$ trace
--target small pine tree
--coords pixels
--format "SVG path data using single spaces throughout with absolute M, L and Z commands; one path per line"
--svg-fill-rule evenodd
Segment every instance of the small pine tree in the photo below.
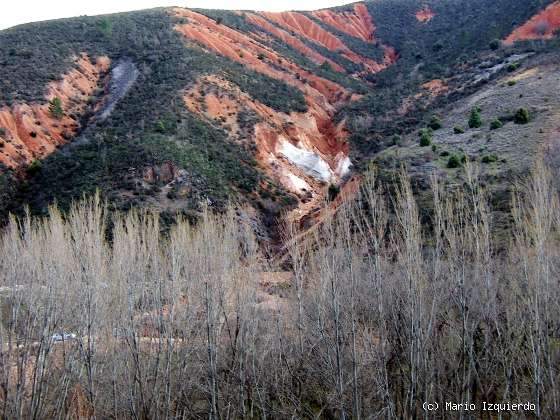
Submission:
M 158 120 L 155 125 L 155 130 L 160 133 L 165 133 L 166 130 L 164 122 L 160 120 Z
M 495 39 L 491 41 L 489 45 L 492 50 L 498 50 L 501 44 L 500 40 L 496 39 Z
M 447 167 L 453 169 L 453 168 L 457 168 L 461 166 L 461 162 L 460 158 L 456 155 L 451 155 L 448 160 Z
M 432 141 L 432 134 L 431 130 L 427 129 L 422 129 L 420 133 L 420 146 L 422 147 L 426 147 L 431 145 Z
M 328 190 L 328 201 L 330 202 L 334 200 L 338 195 L 340 192 L 340 188 L 336 185 L 334 184 L 330 184 Z
M 456 126 L 453 128 L 454 134 L 463 134 L 465 131 L 463 127 L 459 126 Z
M 503 122 L 498 118 L 494 118 L 490 123 L 490 128 L 491 130 L 495 130 L 503 127 Z
M 476 106 L 472 108 L 469 120 L 469 127 L 472 128 L 479 128 L 481 127 L 483 123 L 481 115 L 481 111 L 479 107 L 477 106 Z
M 56 97 L 50 101 L 49 106 L 49 110 L 52 115 L 57 119 L 61 119 L 64 115 L 64 112 L 62 108 L 62 102 L 60 98 Z
M 530 116 L 529 111 L 525 108 L 519 108 L 514 117 L 514 122 L 517 124 L 527 124 L 530 120 Z
M 441 120 L 437 115 L 433 115 L 428 125 L 428 127 L 432 129 L 433 130 L 437 130 L 441 128 L 442 128 L 443 125 Z

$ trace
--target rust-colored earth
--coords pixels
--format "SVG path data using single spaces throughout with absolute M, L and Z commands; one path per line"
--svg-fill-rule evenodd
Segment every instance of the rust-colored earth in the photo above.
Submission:
M 80 126 L 78 119 L 84 112 L 91 95 L 98 86 L 102 77 L 109 70 L 110 60 L 106 57 L 98 57 L 93 63 L 85 53 L 75 59 L 75 68 L 64 75 L 60 81 L 50 83 L 47 87 L 45 97 L 46 102 L 42 104 L 28 104 L 22 103 L 0 109 L 0 141 L 2 145 L 0 149 L 0 163 L 10 168 L 17 168 L 27 165 L 34 160 L 46 157 L 60 145 L 66 143 L 76 132 Z M 56 118 L 49 109 L 49 102 L 55 98 L 60 98 L 64 114 L 60 119 Z
M 533 17 L 524 24 L 513 31 L 504 41 L 505 45 L 510 45 L 517 41 L 543 39 L 551 39 L 560 27 L 560 1 L 556 1 L 548 6 L 548 7 Z
M 375 26 L 371 17 L 364 3 L 356 3 L 354 6 L 354 12 L 343 12 L 337 13 L 330 10 L 321 10 L 312 12 L 312 15 L 328 25 L 337 29 L 347 34 L 367 42 L 374 42 L 374 38 Z
M 437 15 L 427 6 L 415 13 L 415 15 L 417 20 L 421 22 L 426 23 L 432 19 Z

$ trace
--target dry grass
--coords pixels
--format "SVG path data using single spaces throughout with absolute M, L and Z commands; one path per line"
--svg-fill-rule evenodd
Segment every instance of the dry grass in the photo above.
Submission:
M 495 252 L 492 238 L 492 216 L 473 167 L 465 168 L 466 189 L 448 194 L 435 175 L 432 179 L 434 202 L 433 228 L 428 241 L 420 224 L 417 206 L 406 174 L 402 173 L 396 193 L 390 200 L 372 173 L 366 178 L 360 199 L 342 206 L 335 217 L 327 220 L 305 240 L 291 227 L 287 233 L 292 274 L 283 273 L 281 282 L 262 283 L 275 269 L 263 257 L 250 229 L 240 223 L 233 208 L 222 216 L 205 212 L 196 227 L 181 219 L 167 236 L 161 237 L 157 214 L 133 212 L 111 217 L 97 197 L 77 204 L 66 216 L 53 207 L 47 219 L 12 219 L 0 238 L 0 297 L 1 301 L 0 416 L 7 418 L 289 418 L 410 418 L 423 415 L 422 402 L 533 402 L 536 412 L 514 412 L 514 418 L 554 417 L 560 414 L 558 379 L 560 340 L 558 271 L 560 267 L 558 233 L 560 209 L 549 171 L 539 164 L 525 184 L 518 187 L 514 202 L 515 227 L 508 252 Z M 264 283 L 272 294 L 281 289 L 281 305 L 259 305 Z M 475 412 L 470 417 L 489 418 L 496 413 Z M 53 335 L 65 333 L 64 342 L 53 341 Z

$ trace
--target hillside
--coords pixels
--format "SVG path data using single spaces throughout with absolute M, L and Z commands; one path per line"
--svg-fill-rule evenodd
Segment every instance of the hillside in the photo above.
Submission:
M 71 201 L 99 189 L 115 208 L 147 207 L 157 209 L 172 220 L 178 212 L 191 217 L 207 205 L 220 210 L 230 199 L 255 209 L 254 222 L 275 237 L 278 218 L 288 210 L 288 218 L 307 225 L 319 217 L 325 198 L 332 197 L 363 170 L 379 152 L 383 158 L 394 149 L 393 144 L 414 135 L 432 116 L 475 92 L 488 81 L 502 77 L 513 60 L 517 66 L 533 53 L 554 52 L 558 2 L 473 0 L 466 9 L 461 1 L 385 0 L 311 12 L 260 13 L 254 12 L 165 9 L 28 24 L 0 32 L 0 154 L 3 211 L 19 211 L 28 204 L 34 213 L 44 214 L 48 205 L 56 200 L 66 209 Z M 466 136 L 454 138 L 464 143 Z
M 13 419 L 450 419 L 560 419 L 560 95 L 560 0 L 373 0 L 313 12 L 262 12 L 170 8 L 34 23 L 0 31 L 0 418 Z

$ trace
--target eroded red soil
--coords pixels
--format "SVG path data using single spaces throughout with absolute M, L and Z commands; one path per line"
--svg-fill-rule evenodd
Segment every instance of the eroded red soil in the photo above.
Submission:
M 437 15 L 427 6 L 417 12 L 415 16 L 417 20 L 421 22 L 426 23 L 433 19 L 433 18 Z
M 335 71 L 344 72 L 344 69 L 338 64 L 322 55 L 302 42 L 301 40 L 293 36 L 287 32 L 273 25 L 265 19 L 253 13 L 246 13 L 245 17 L 247 21 L 256 25 L 262 28 L 283 42 L 291 46 L 313 61 L 317 64 L 322 64 L 327 61 Z
M 393 59 L 396 55 L 395 50 L 387 46 L 385 50 L 385 55 L 383 63 L 379 63 L 373 60 L 359 55 L 346 46 L 342 40 L 324 29 L 306 16 L 297 12 L 262 12 L 261 15 L 284 28 L 310 40 L 320 45 L 329 50 L 340 54 L 347 59 L 355 63 L 362 63 L 368 72 L 379 72 L 394 63 Z
M 505 44 L 510 45 L 517 41 L 541 39 L 551 39 L 554 35 L 556 31 L 560 29 L 560 1 L 556 1 L 538 14 L 534 16 L 524 24 L 513 31 L 504 41 Z
M 110 60 L 106 57 L 99 57 L 93 62 L 85 53 L 75 59 L 75 68 L 64 75 L 60 81 L 50 83 L 47 87 L 45 97 L 46 102 L 42 104 L 28 104 L 22 103 L 0 109 L 0 162 L 9 168 L 18 168 L 26 165 L 36 159 L 43 158 L 53 152 L 58 146 L 67 142 L 76 132 L 80 126 L 78 119 L 85 111 L 89 98 L 98 86 L 102 77 L 109 70 Z M 65 115 L 59 119 L 53 116 L 49 108 L 49 101 L 55 98 L 60 98 Z
M 257 147 L 257 159 L 270 176 L 277 180 L 287 189 L 302 197 L 307 197 L 305 208 L 316 206 L 324 199 L 323 193 L 325 182 L 285 156 L 285 149 L 300 150 L 317 160 L 331 176 L 330 182 L 339 182 L 343 176 L 347 174 L 348 150 L 347 134 L 343 122 L 337 124 L 333 123 L 331 113 L 312 103 L 312 98 L 308 98 L 310 104 L 308 112 L 287 114 L 276 111 L 257 101 L 229 82 L 217 76 L 205 76 L 198 79 L 196 84 L 185 93 L 185 103 L 190 110 L 206 119 L 227 129 L 233 139 L 244 141 L 245 132 L 239 124 L 239 113 L 251 111 L 263 119 L 253 127 L 251 140 Z M 293 215 L 299 217 L 306 213 L 300 210 Z
M 366 42 L 373 42 L 374 38 L 375 26 L 365 4 L 361 3 L 354 4 L 354 12 L 345 12 L 337 13 L 330 10 L 321 10 L 312 12 L 313 16 L 325 23 L 347 34 L 360 39 Z

